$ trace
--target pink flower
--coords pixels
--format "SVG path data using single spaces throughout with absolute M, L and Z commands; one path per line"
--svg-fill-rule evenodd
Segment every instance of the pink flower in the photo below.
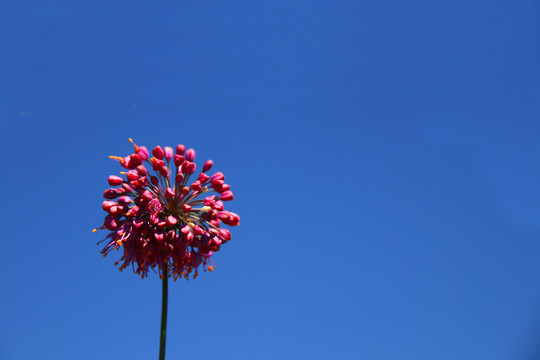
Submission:
M 221 228 L 222 223 L 231 226 L 239 225 L 239 215 L 223 209 L 223 201 L 233 200 L 233 194 L 229 189 L 229 185 L 224 184 L 224 175 L 219 172 L 211 176 L 205 174 L 213 165 L 211 159 L 205 162 L 202 173 L 197 177 L 193 177 L 196 167 L 195 162 L 195 151 L 191 149 L 185 150 L 185 146 L 177 145 L 175 155 L 171 147 L 154 147 L 151 159 L 148 149 L 134 144 L 136 152 L 126 157 L 111 157 L 119 162 L 129 172 L 120 172 L 127 178 L 111 175 L 108 180 L 110 185 L 120 187 L 108 189 L 104 192 L 103 210 L 107 212 L 104 223 L 100 229 L 106 229 L 110 231 L 104 240 L 106 244 L 102 251 L 104 257 L 113 250 L 123 249 L 123 255 L 119 261 L 121 270 L 131 265 L 137 274 L 146 277 L 150 269 L 158 271 L 161 278 L 166 274 L 174 278 L 197 278 L 197 269 L 202 263 L 204 270 L 213 271 L 215 267 L 211 259 L 212 255 L 232 238 L 228 230 Z M 149 174 L 153 170 L 155 175 Z

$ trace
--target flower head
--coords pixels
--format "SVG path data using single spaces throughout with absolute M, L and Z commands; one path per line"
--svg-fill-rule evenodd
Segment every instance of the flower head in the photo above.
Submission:
M 204 163 L 201 173 L 195 178 L 195 151 L 179 144 L 175 151 L 170 147 L 162 148 L 158 146 L 152 150 L 152 158 L 146 146 L 137 146 L 131 139 L 136 151 L 127 157 L 110 156 L 119 162 L 127 171 L 121 173 L 125 178 L 113 174 L 107 179 L 111 187 L 104 192 L 103 210 L 107 212 L 102 228 L 111 231 L 104 240 L 106 244 L 102 251 L 104 257 L 114 249 L 123 248 L 123 255 L 116 265 L 121 262 L 120 271 L 131 264 L 135 272 L 145 278 L 148 274 L 149 269 L 157 270 L 161 276 L 168 275 L 176 279 L 182 277 L 188 279 L 191 273 L 194 279 L 198 274 L 197 269 L 201 264 L 205 270 L 213 271 L 214 267 L 210 257 L 232 238 L 230 232 L 220 225 L 237 226 L 240 219 L 237 214 L 224 210 L 223 202 L 233 200 L 233 194 L 224 182 L 224 176 L 220 171 L 210 176 L 205 173 L 213 167 L 213 162 L 209 160 Z

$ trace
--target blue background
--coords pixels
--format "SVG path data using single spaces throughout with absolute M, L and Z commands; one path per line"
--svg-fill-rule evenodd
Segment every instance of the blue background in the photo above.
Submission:
M 5 1 L 0 4 L 0 146 L 4 155 L 1 180 L 2 200 L 0 359 L 153 359 L 158 354 L 161 284 L 155 275 L 143 280 L 128 271 L 120 272 L 113 264 L 120 254 L 102 258 L 96 245 L 104 233 L 90 233 L 104 221 L 101 203 L 108 176 L 122 170 L 108 155 L 128 155 L 132 150 L 128 137 L 149 148 L 182 143 L 197 150 L 199 167 L 209 157 L 226 176 L 236 197 L 227 207 L 241 215 L 241 227 L 232 229 L 233 239 L 214 258 L 218 269 L 193 281 L 171 284 L 167 359 L 438 359 L 540 359 L 540 3 L 532 0 L 480 1 L 313 0 L 229 1 Z

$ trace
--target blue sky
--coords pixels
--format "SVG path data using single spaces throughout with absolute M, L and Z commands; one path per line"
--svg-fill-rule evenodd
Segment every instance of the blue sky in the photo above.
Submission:
M 540 168 L 540 4 L 535 1 L 210 1 L 125 1 L 79 3 L 56 1 L 5 1 L 0 6 L 1 81 L 0 86 L 0 142 L 4 155 L 2 224 L 0 359 L 157 359 L 162 284 L 154 275 L 144 280 L 114 267 L 115 254 L 103 259 L 96 243 L 102 237 L 89 231 L 103 222 L 102 195 L 108 176 L 122 169 L 107 156 L 130 154 L 129 137 L 148 147 L 182 144 L 197 149 L 198 162 L 213 158 L 216 170 L 224 171 L 236 197 L 229 208 L 241 215 L 241 226 L 233 229 L 233 240 L 213 257 L 218 269 L 193 281 L 179 281 L 170 286 L 167 359 L 295 359 L 534 360 L 540 356 Z

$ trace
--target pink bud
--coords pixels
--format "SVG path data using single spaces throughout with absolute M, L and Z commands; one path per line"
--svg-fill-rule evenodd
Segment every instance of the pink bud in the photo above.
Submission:
M 121 205 L 127 205 L 131 203 L 132 201 L 132 199 L 128 196 L 122 196 L 118 198 L 117 202 Z
M 171 226 L 175 225 L 178 221 L 174 216 L 170 215 L 169 215 L 167 219 L 167 222 L 169 226 Z
M 220 211 L 218 214 L 218 218 L 223 221 L 224 221 L 224 222 L 228 220 L 230 216 L 228 211 Z
M 158 231 L 154 233 L 154 236 L 157 241 L 162 241 L 164 237 L 164 232 L 160 231 Z
M 189 212 L 192 208 L 190 205 L 186 204 L 182 204 L 182 211 L 185 213 Z
M 233 200 L 233 193 L 230 191 L 226 191 L 222 193 L 220 197 L 220 200 L 227 201 Z
M 204 231 L 199 225 L 195 225 L 193 229 L 193 232 L 195 236 L 203 235 Z
M 142 201 L 143 200 L 146 200 L 147 201 L 152 199 L 153 197 L 152 193 L 148 190 L 145 190 L 141 196 Z
M 129 182 L 134 181 L 140 178 L 139 174 L 138 173 L 133 171 L 129 171 L 126 176 Z
M 213 161 L 212 160 L 208 160 L 204 163 L 203 168 L 203 172 L 205 172 L 209 170 L 210 170 L 213 165 Z
M 190 232 L 190 228 L 189 225 L 186 225 L 181 228 L 181 232 L 186 235 L 187 234 Z
M 122 185 L 122 189 L 125 191 L 122 193 L 129 193 L 133 192 L 133 188 L 128 184 L 127 183 L 123 183 Z
M 231 220 L 229 224 L 230 226 L 234 226 L 239 225 L 240 218 L 238 214 L 231 212 L 230 213 Z
M 224 180 L 224 174 L 220 172 L 216 172 L 216 173 L 212 175 L 211 180 L 212 182 L 218 180 Z
M 113 175 L 112 175 L 108 177 L 108 182 L 110 186 L 117 186 L 123 183 L 123 179 L 121 177 Z
M 189 192 L 190 191 L 189 187 L 186 186 L 182 188 L 181 193 L 184 196 L 186 196 Z
M 185 156 L 186 160 L 193 162 L 196 156 L 195 150 L 191 148 L 186 151 Z
M 192 162 L 187 162 L 185 163 L 184 164 L 184 171 L 188 174 L 193 174 L 195 172 L 196 168 L 196 164 Z
M 162 168 L 161 167 L 165 166 L 165 162 L 164 162 L 161 160 L 154 157 L 150 159 L 152 166 L 154 171 L 158 171 Z
M 128 169 L 134 169 L 138 166 L 142 164 L 143 162 L 142 158 L 138 155 L 137 154 L 133 154 L 129 156 L 128 165 Z
M 136 151 L 139 156 L 140 156 L 142 160 L 147 160 L 149 156 L 149 152 L 147 148 L 144 146 L 140 146 L 142 147 L 138 147 Z
M 166 235 L 166 236 L 169 241 L 173 241 L 177 236 L 176 232 L 174 230 L 170 230 Z
M 154 157 L 160 160 L 163 160 L 164 156 L 164 152 L 160 145 L 158 146 L 153 149 L 152 153 Z
M 109 215 L 108 214 L 105 218 L 104 224 L 107 229 L 113 231 L 111 230 L 115 230 L 118 226 L 119 225 L 117 221 L 113 216 Z
M 218 211 L 222 211 L 224 208 L 223 202 L 221 201 L 216 201 L 213 206 L 214 209 Z
M 147 170 L 144 165 L 138 165 L 136 169 L 139 175 L 142 176 L 146 176 L 148 174 Z
M 185 160 L 184 156 L 180 155 L 174 155 L 174 162 L 176 167 L 178 167 L 182 165 L 182 164 Z
M 224 183 L 224 180 L 213 180 L 211 183 L 212 188 L 218 192 L 222 192 L 221 190 Z
M 153 176 L 151 176 L 150 179 L 151 183 L 155 186 L 157 186 L 159 183 L 159 179 L 157 177 Z
M 124 209 L 124 207 L 122 206 L 113 206 L 109 209 L 109 213 L 114 216 L 118 216 L 121 215 Z
M 230 189 L 230 185 L 226 184 L 224 184 L 221 188 L 221 192 L 228 191 Z
M 173 156 L 173 150 L 172 148 L 167 146 L 167 147 L 164 148 L 164 153 L 165 157 L 167 160 L 171 160 Z
M 106 189 L 103 195 L 104 198 L 109 199 L 115 199 L 118 195 L 118 190 L 116 189 Z
M 159 170 L 161 175 L 165 178 L 168 178 L 170 174 L 170 169 L 166 166 L 162 166 L 160 170 Z
M 201 185 L 199 180 L 194 181 L 191 185 L 190 188 L 191 189 L 195 191 L 200 191 L 201 189 Z
M 181 155 L 183 155 L 185 151 L 185 146 L 180 144 L 178 146 L 177 144 L 176 150 L 176 154 Z
M 128 212 L 124 215 L 127 217 L 134 217 L 138 214 L 139 210 L 139 207 L 137 206 L 133 206 L 132 208 L 128 210 Z
M 215 196 L 207 196 L 203 201 L 204 206 L 213 206 L 215 201 Z
M 107 201 L 107 200 L 103 202 L 102 205 L 103 210 L 108 212 L 111 207 L 117 205 L 117 203 L 113 201 Z
M 169 187 L 166 190 L 165 195 L 167 198 L 174 197 L 175 195 L 175 193 L 173 189 Z
M 203 184 L 208 181 L 210 177 L 206 174 L 205 173 L 201 173 L 198 177 L 198 179 L 201 183 L 202 184 Z
M 231 235 L 229 231 L 225 229 L 220 229 L 219 231 L 219 235 L 218 235 L 224 242 L 229 240 L 231 239 Z

